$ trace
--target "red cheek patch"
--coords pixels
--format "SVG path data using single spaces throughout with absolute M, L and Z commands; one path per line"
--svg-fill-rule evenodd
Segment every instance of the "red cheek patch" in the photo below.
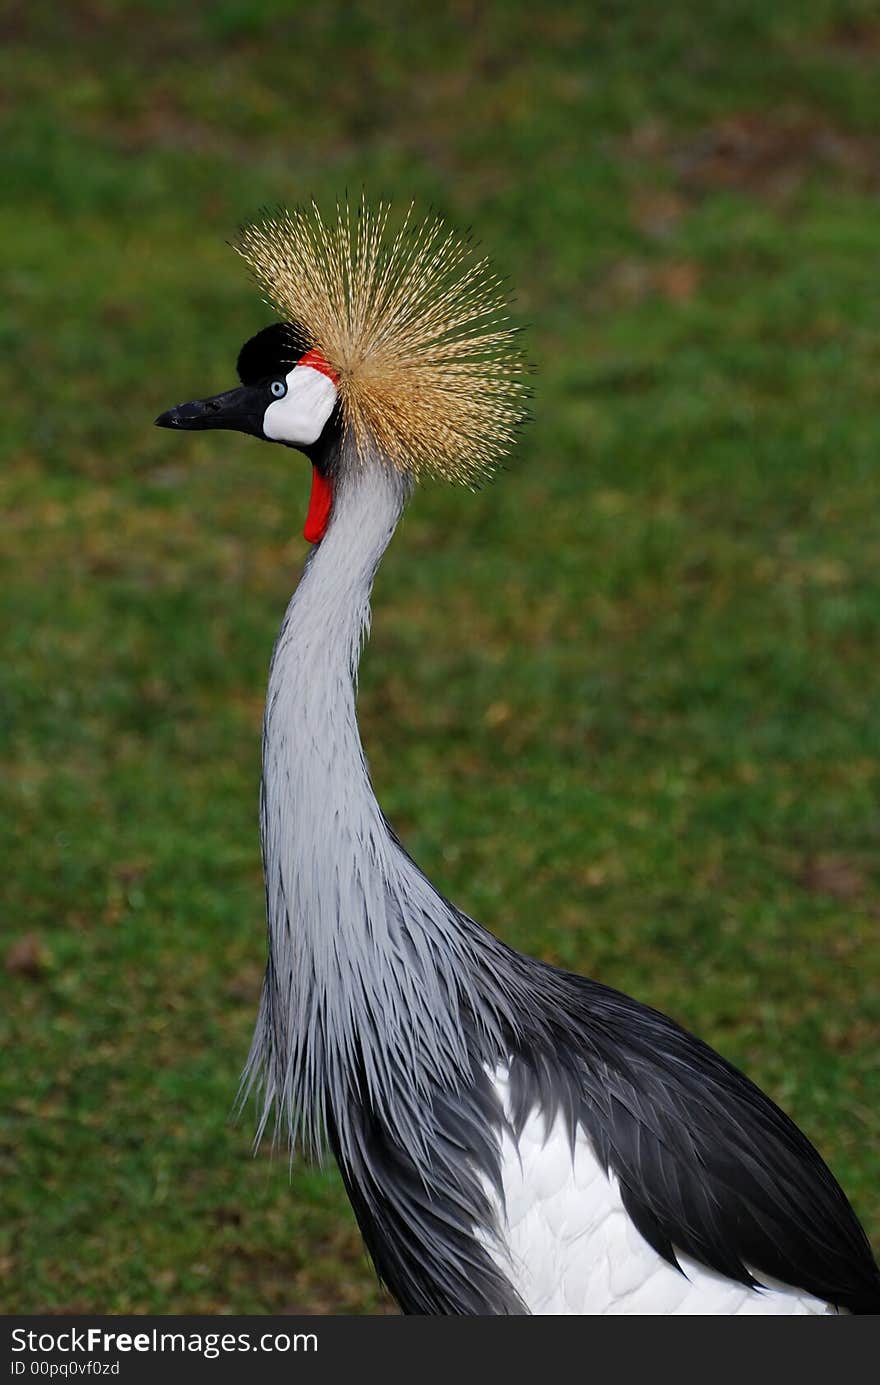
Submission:
M 338 374 L 317 349 L 313 348 L 305 353 L 297 362 L 297 366 L 307 366 L 327 376 L 334 385 L 338 384 Z
M 307 516 L 304 528 L 304 537 L 311 543 L 318 543 L 323 537 L 327 527 L 332 507 L 333 495 L 331 482 L 313 467 L 312 488 Z

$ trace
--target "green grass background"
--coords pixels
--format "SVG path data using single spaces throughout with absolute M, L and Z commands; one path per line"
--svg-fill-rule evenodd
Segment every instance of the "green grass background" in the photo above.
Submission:
M 492 3 L 103 0 L 13 0 L 4 7 L 0 78 L 3 571 L 2 994 L 0 1305 L 6 1312 L 386 1312 L 336 1175 L 250 1152 L 252 1122 L 228 1119 L 256 1008 L 265 944 L 256 812 L 262 699 L 270 645 L 303 560 L 308 467 L 293 454 L 230 435 L 169 436 L 151 423 L 171 403 L 231 386 L 238 345 L 268 318 L 226 240 L 260 205 L 361 192 L 429 205 L 475 232 L 513 283 L 536 369 L 533 423 L 507 473 L 480 494 L 421 488 L 381 570 L 359 706 L 379 797 L 412 852 L 444 891 L 515 945 L 618 986 L 671 1013 L 749 1071 L 802 1125 L 830 1161 L 874 1238 L 880 1237 L 878 552 L 880 143 L 880 15 L 875 4 L 834 0 Z

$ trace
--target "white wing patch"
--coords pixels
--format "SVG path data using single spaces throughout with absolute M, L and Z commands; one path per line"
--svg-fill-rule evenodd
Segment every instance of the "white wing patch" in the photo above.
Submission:
M 663 1260 L 641 1236 L 625 1211 L 615 1178 L 605 1175 L 583 1130 L 578 1132 L 573 1155 L 564 1124 L 558 1119 L 546 1132 L 543 1115 L 537 1110 L 528 1119 L 517 1145 L 508 1132 L 502 1137 L 502 1173 L 505 1207 L 490 1183 L 484 1180 L 484 1189 L 497 1210 L 500 1235 L 496 1240 L 484 1234 L 480 1238 L 495 1262 L 506 1273 L 530 1312 L 537 1315 L 808 1315 L 835 1312 L 826 1303 L 781 1284 L 763 1291 L 752 1290 L 679 1254 L 683 1275 Z M 492 1077 L 505 1111 L 509 1114 L 507 1070 L 500 1067 Z

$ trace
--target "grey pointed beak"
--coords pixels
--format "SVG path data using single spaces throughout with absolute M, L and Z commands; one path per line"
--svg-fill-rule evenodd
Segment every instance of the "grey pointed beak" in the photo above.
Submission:
M 180 404 L 161 414 L 155 421 L 156 426 L 179 430 L 226 429 L 244 432 L 263 438 L 262 420 L 266 405 L 262 390 L 249 386 L 242 386 L 212 397 Z

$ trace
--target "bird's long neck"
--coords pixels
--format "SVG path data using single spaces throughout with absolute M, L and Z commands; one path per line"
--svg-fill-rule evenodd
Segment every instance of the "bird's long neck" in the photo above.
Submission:
M 391 835 L 372 790 L 356 719 L 355 696 L 359 651 L 368 626 L 371 583 L 406 502 L 409 485 L 399 473 L 378 462 L 347 470 L 336 489 L 330 526 L 310 559 L 285 616 L 272 661 L 264 728 L 262 826 L 270 952 L 268 970 L 247 1078 L 265 1089 L 264 1122 L 273 1101 L 292 1138 L 319 1147 L 328 1110 L 344 1143 L 345 1111 L 352 1096 L 417 1131 L 417 1097 L 428 1083 L 469 1063 L 460 1012 L 469 1006 L 467 944 L 459 916 L 432 888 Z
M 331 521 L 322 542 L 312 553 L 283 621 L 270 669 L 264 730 L 264 788 L 263 840 L 271 921 L 292 913 L 312 933 L 328 936 L 341 904 L 351 901 L 355 883 L 361 893 L 371 878 L 361 854 L 377 835 L 384 837 L 381 814 L 370 784 L 356 717 L 355 696 L 360 650 L 369 626 L 371 588 L 376 569 L 398 523 L 408 492 L 402 476 L 379 465 L 346 473 L 336 487 Z

